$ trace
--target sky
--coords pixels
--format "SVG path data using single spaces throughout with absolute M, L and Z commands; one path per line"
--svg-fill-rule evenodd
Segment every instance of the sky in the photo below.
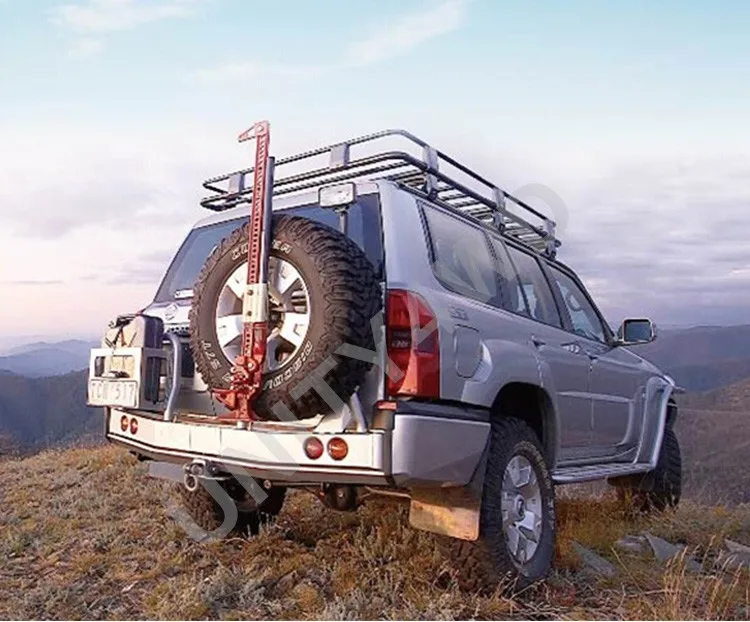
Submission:
M 241 0 L 0 0 L 0 342 L 41 336 L 65 338 L 99 336 L 110 317 L 142 308 L 151 300 L 169 260 L 200 213 L 201 180 L 249 163 L 253 152 L 235 143 L 237 134 L 259 118 L 272 121 L 273 154 L 282 155 L 388 127 L 406 128 L 479 170 L 510 192 L 544 185 L 562 198 L 565 207 L 553 215 L 560 221 L 561 259 L 576 269 L 611 322 L 646 314 L 662 325 L 750 323 L 750 183 L 750 3 L 677 1 L 623 3 L 483 0 L 289 0 L 273 2 Z

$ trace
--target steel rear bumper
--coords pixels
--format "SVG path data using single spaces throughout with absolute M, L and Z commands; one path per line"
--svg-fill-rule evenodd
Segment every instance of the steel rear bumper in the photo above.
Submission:
M 114 409 L 107 410 L 106 433 L 108 440 L 153 460 L 182 464 L 198 460 L 210 462 L 234 472 L 241 468 L 248 476 L 277 482 L 300 483 L 343 483 L 410 487 L 414 486 L 465 485 L 470 481 L 482 456 L 489 435 L 489 423 L 466 409 L 408 404 L 398 408 L 393 414 L 391 425 L 365 432 L 317 433 L 313 430 L 258 431 L 208 423 L 166 421 L 153 415 Z M 343 460 L 336 461 L 325 452 L 317 461 L 305 455 L 304 442 L 311 436 L 319 438 L 325 447 L 333 437 L 345 439 L 349 451 Z M 128 426 L 121 425 L 125 417 Z

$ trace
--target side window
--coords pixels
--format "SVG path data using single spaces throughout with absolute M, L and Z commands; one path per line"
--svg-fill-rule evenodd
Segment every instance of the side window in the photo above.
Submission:
M 524 313 L 532 318 L 542 322 L 562 328 L 562 323 L 549 285 L 536 258 L 526 252 L 520 251 L 509 245 L 508 252 L 517 270 L 520 287 L 525 298 L 527 306 Z
M 499 306 L 499 296 L 494 264 L 485 235 L 482 231 L 474 227 L 431 207 L 425 206 L 424 211 L 430 235 L 434 260 L 433 269 L 438 279 L 449 289 L 463 295 L 495 306 Z
M 490 238 L 497 260 L 498 266 L 497 270 L 500 283 L 500 290 L 503 295 L 503 308 L 515 313 L 529 315 L 525 297 L 521 281 L 509 257 L 508 252 L 503 242 L 497 238 L 491 236 Z
M 585 338 L 607 343 L 606 333 L 598 315 L 584 293 L 576 282 L 569 276 L 556 268 L 549 266 L 553 279 L 568 312 L 572 325 L 573 332 Z

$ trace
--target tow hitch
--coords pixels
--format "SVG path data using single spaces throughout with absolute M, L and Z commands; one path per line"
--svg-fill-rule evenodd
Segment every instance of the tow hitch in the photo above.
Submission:
M 230 478 L 226 475 L 222 475 L 218 466 L 214 463 L 202 460 L 194 460 L 193 462 L 185 464 L 183 468 L 184 472 L 183 483 L 188 491 L 193 492 L 198 489 L 200 479 L 208 479 L 220 481 Z

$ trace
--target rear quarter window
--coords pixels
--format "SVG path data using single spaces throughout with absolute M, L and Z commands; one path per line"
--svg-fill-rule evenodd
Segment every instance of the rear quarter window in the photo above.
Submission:
M 423 212 L 429 235 L 432 253 L 433 271 L 443 286 L 450 290 L 473 299 L 495 306 L 499 306 L 500 294 L 493 261 L 484 232 L 460 219 L 427 205 L 423 205 Z

